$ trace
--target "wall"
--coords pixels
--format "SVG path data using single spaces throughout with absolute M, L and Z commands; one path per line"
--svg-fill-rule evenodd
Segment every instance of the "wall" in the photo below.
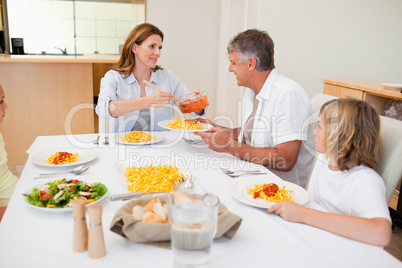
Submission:
M 228 72 L 228 62 L 226 52 L 227 42 L 238 32 L 255 27 L 268 31 L 275 43 L 275 55 L 276 66 L 279 72 L 299 82 L 305 89 L 310 97 L 323 90 L 323 79 L 341 77 L 366 78 L 385 80 L 402 83 L 402 18 L 399 13 L 402 9 L 402 1 L 398 0 L 345 0 L 331 1 L 309 0 L 284 0 L 280 1 L 268 0 L 181 0 L 147 0 L 147 21 L 158 25 L 166 34 L 163 55 L 160 62 L 179 76 L 189 88 L 207 90 L 211 104 L 207 117 L 226 116 L 231 118 L 234 126 L 239 124 L 239 103 L 243 90 L 236 86 L 234 75 Z
M 162 67 L 171 71 L 183 81 L 189 90 L 193 90 L 198 89 L 207 92 L 209 98 L 210 106 L 208 114 L 215 114 L 216 106 L 216 98 L 215 98 L 217 75 L 217 58 L 219 14 L 219 1 L 213 0 L 188 0 L 184 1 L 180 0 L 147 0 L 146 14 L 147 22 L 154 24 L 164 32 L 165 38 L 163 44 L 162 54 L 158 62 Z
M 402 17 L 400 13 L 402 9 L 402 1 L 398 0 L 339 0 L 335 1 L 305 0 L 285 0 L 279 1 L 265 0 L 259 2 L 259 27 L 268 31 L 275 43 L 275 52 L 276 68 L 283 74 L 299 82 L 305 89 L 310 97 L 323 90 L 323 79 L 341 77 L 386 80 L 402 83 Z

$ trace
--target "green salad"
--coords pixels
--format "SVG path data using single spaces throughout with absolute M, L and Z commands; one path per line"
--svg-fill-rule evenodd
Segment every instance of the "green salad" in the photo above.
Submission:
M 72 206 L 70 201 L 80 198 L 84 199 L 87 203 L 91 203 L 103 197 L 108 191 L 107 187 L 103 184 L 98 182 L 92 183 L 76 180 L 78 179 L 61 179 L 56 181 L 47 183 L 38 188 L 34 188 L 31 193 L 26 197 L 29 203 L 35 206 L 49 208 L 67 208 Z

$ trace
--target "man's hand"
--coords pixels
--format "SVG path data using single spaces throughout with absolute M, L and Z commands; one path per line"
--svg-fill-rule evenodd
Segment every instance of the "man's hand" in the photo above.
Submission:
M 230 130 L 226 128 L 222 127 L 214 127 L 208 131 L 204 132 L 197 132 L 193 134 L 200 136 L 203 139 L 210 149 L 219 152 L 228 152 L 233 146 L 233 141 L 229 136 L 229 134 Z

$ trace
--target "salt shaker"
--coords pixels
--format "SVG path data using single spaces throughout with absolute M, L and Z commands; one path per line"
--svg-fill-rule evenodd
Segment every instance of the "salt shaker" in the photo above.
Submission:
M 85 204 L 86 204 L 85 200 L 82 199 L 72 200 L 73 217 L 74 221 L 73 232 L 73 250 L 77 252 L 81 252 L 89 250 L 88 249 L 88 232 L 86 220 L 85 215 Z
M 89 257 L 94 258 L 99 258 L 103 257 L 106 253 L 102 225 L 102 205 L 98 204 L 94 204 L 88 207 L 89 219 L 89 225 L 88 248 L 88 253 Z

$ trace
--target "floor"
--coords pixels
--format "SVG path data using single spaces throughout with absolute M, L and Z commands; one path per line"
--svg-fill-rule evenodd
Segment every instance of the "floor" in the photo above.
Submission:
M 384 249 L 391 254 L 397 258 L 402 261 L 402 225 L 396 225 L 394 231 L 393 229 L 393 234 L 391 244 L 384 248 Z M 24 165 L 19 165 L 15 166 L 9 166 L 10 170 L 19 178 L 24 167 Z M 398 195 L 395 194 L 392 199 L 390 203 L 390 207 L 394 209 L 396 209 L 398 200 Z M 396 189 L 399 189 L 399 185 L 398 188 Z

